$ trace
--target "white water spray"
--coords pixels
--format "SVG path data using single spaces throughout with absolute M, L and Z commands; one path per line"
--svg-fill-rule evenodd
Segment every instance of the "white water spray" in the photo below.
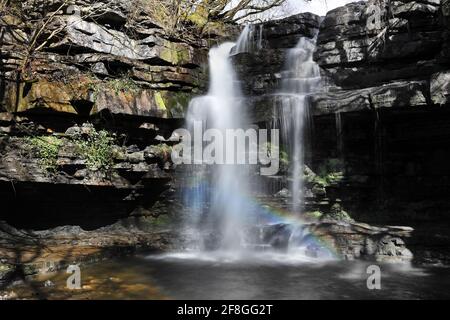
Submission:
M 281 104 L 280 112 L 282 137 L 287 147 L 290 156 L 291 172 L 291 184 L 293 207 L 293 212 L 298 212 L 302 209 L 303 199 L 303 175 L 305 148 L 307 138 L 308 126 L 310 122 L 309 107 L 309 101 L 308 96 L 320 89 L 320 71 L 319 67 L 313 60 L 313 54 L 315 47 L 315 39 L 301 38 L 299 42 L 295 48 L 289 50 L 282 82 L 282 87 L 278 94 Z
M 234 49 L 233 47 L 233 54 L 246 53 L 251 53 L 262 49 L 263 45 L 263 24 L 257 25 L 248 24 L 244 28 L 237 41 Z
M 272 224 L 258 225 L 258 215 L 268 214 L 262 208 L 249 201 L 252 196 L 249 186 L 250 177 L 248 167 L 240 165 L 197 165 L 191 173 L 195 188 L 187 194 L 190 205 L 195 212 L 189 215 L 189 225 L 197 239 L 198 245 L 190 248 L 196 250 L 195 254 L 212 256 L 217 255 L 226 259 L 241 259 L 256 253 L 260 254 L 273 252 L 289 243 L 290 255 L 294 257 L 299 248 L 304 249 L 299 256 L 302 260 L 311 241 L 304 243 L 304 239 L 309 238 L 304 226 L 291 225 L 282 221 Z M 307 123 L 308 103 L 308 95 L 316 91 L 320 83 L 319 69 L 312 59 L 314 48 L 314 40 L 302 38 L 295 49 L 289 50 L 285 70 L 283 74 L 282 87 L 277 95 L 281 104 L 281 129 L 291 157 L 292 171 L 292 186 L 295 211 L 300 210 L 302 202 L 302 176 L 304 161 L 305 127 Z M 234 43 L 225 43 L 210 50 L 209 58 L 210 74 L 210 85 L 207 95 L 193 99 L 190 104 L 187 116 L 187 125 L 190 130 L 194 130 L 194 122 L 201 121 L 204 129 L 214 128 L 224 133 L 226 129 L 246 128 L 247 121 L 241 107 L 242 96 L 230 57 Z M 247 29 L 240 39 L 240 50 L 252 50 Z M 225 154 L 231 152 L 226 144 L 223 150 Z M 319 247 L 312 242 L 314 249 Z
M 196 219 L 197 233 L 201 235 L 202 244 L 200 249 L 213 248 L 230 251 L 239 251 L 243 246 L 243 230 L 246 223 L 245 219 L 249 217 L 248 210 L 245 200 L 248 196 L 248 176 L 245 165 L 212 165 L 194 173 L 195 177 L 202 176 L 207 179 L 206 186 L 195 195 L 200 197 L 199 201 L 203 201 L 211 205 L 202 220 Z M 226 129 L 243 128 L 245 123 L 244 114 L 240 108 L 241 94 L 232 64 L 230 60 L 230 51 L 236 45 L 233 43 L 226 43 L 211 49 L 209 55 L 210 77 L 210 87 L 207 95 L 193 99 L 190 104 L 187 119 L 188 127 L 192 128 L 194 121 L 202 121 L 204 129 L 213 128 L 221 131 L 224 137 Z M 224 154 L 235 153 L 234 146 L 226 144 L 223 150 Z M 204 203 L 196 206 L 201 207 Z

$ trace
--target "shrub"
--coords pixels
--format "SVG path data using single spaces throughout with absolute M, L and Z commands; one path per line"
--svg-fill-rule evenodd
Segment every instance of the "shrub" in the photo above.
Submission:
M 86 161 L 87 168 L 92 171 L 109 171 L 112 167 L 114 155 L 114 143 L 115 139 L 114 136 L 107 131 L 103 130 L 98 131 L 91 126 L 90 130 L 85 131 L 82 135 L 75 137 L 74 141 L 77 153 Z
M 26 140 L 28 144 L 31 148 L 35 155 L 39 160 L 40 167 L 49 173 L 53 173 L 57 171 L 57 163 L 58 155 L 62 142 L 60 138 L 53 136 L 36 136 L 34 137 L 27 137 Z

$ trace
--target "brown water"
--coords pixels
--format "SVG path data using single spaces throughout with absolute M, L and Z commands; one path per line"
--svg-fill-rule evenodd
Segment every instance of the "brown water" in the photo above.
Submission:
M 368 290 L 366 284 L 368 263 L 335 261 L 315 263 L 295 260 L 284 260 L 279 256 L 266 256 L 249 259 L 226 259 L 222 257 L 214 257 L 181 254 L 174 255 L 143 257 L 134 257 L 113 261 L 104 262 L 82 268 L 82 290 L 70 290 L 66 288 L 66 280 L 69 275 L 63 272 L 39 277 L 6 290 L 23 299 L 439 299 L 450 298 L 450 269 L 442 267 L 417 268 L 404 266 L 382 265 L 381 290 Z M 55 285 L 47 288 L 44 284 L 48 279 Z

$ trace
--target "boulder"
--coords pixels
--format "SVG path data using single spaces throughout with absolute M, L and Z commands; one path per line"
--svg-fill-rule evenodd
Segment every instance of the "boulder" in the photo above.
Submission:
M 436 73 L 431 76 L 430 87 L 431 99 L 434 104 L 441 105 L 445 105 L 450 102 L 450 71 L 445 71 Z

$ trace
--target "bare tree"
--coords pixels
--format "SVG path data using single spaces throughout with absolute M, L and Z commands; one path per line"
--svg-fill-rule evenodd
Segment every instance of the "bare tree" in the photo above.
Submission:
M 210 2 L 214 9 L 211 12 L 211 16 L 215 19 L 219 19 L 225 22 L 238 22 L 242 20 L 251 16 L 256 15 L 281 6 L 286 4 L 287 0 L 227 0 L 205 0 L 206 2 Z
M 21 80 L 27 81 L 29 77 L 29 64 L 35 54 L 48 47 L 50 42 L 70 26 L 68 23 L 55 23 L 60 16 L 69 13 L 67 11 L 74 2 L 73 0 L 60 0 L 57 5 L 49 10 L 44 10 L 32 18 L 26 14 L 24 9 L 20 0 L 0 0 L 0 25 L 7 26 L 13 28 L 17 28 L 16 23 L 21 23 L 20 29 L 26 29 L 29 36 L 18 43 L 21 49 L 15 52 L 21 57 L 21 62 L 17 70 Z M 92 4 L 99 4 L 94 9 L 79 15 L 81 20 L 95 17 L 101 11 L 112 7 L 117 0 L 100 1 L 92 0 Z M 5 19 L 6 16 L 14 17 L 14 19 Z
M 139 9 L 145 11 L 172 32 L 182 31 L 189 27 L 196 27 L 201 30 L 210 22 L 237 23 L 248 21 L 262 13 L 288 5 L 288 0 L 134 0 L 134 16 Z
M 244 21 L 248 21 L 250 17 L 281 7 L 286 4 L 288 0 L 132 0 L 130 7 L 129 20 L 140 20 L 135 18 L 143 11 L 149 16 L 165 28 L 168 33 L 178 33 L 186 31 L 203 31 L 206 25 L 211 22 L 232 23 L 238 23 Z M 52 1 L 47 5 L 45 1 L 35 0 L 41 4 L 41 11 L 36 13 L 34 7 L 27 8 L 33 12 L 31 19 L 24 8 L 25 1 L 17 0 L 0 0 L 0 25 L 9 25 L 14 28 L 18 20 L 27 31 L 28 37 L 20 44 L 22 48 L 18 54 L 22 56 L 18 72 L 22 80 L 27 80 L 30 61 L 33 55 L 44 49 L 68 27 L 68 23 L 58 23 L 58 18 L 65 14 L 68 7 L 78 2 L 74 0 L 62 0 Z M 114 9 L 125 0 L 90 0 L 89 11 L 80 13 L 80 19 L 95 19 L 95 15 L 111 8 Z M 14 22 L 4 18 L 7 16 L 14 16 Z

